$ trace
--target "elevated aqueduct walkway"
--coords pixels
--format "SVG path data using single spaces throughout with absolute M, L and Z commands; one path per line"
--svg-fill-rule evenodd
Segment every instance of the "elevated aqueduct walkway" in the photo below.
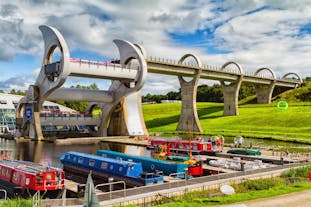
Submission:
M 270 103 L 274 86 L 293 88 L 299 87 L 303 80 L 295 73 L 287 73 L 281 78 L 277 78 L 274 72 L 269 68 L 260 68 L 254 74 L 246 73 L 238 63 L 228 62 L 220 67 L 203 66 L 199 58 L 192 54 L 186 54 L 177 62 L 154 58 L 147 58 L 145 50 L 142 46 L 123 40 L 113 40 L 120 52 L 120 64 L 85 60 L 70 57 L 69 49 L 66 42 L 60 32 L 53 27 L 45 26 L 40 26 L 45 45 L 44 57 L 40 72 L 35 83 L 29 86 L 27 95 L 20 101 L 17 111 L 17 130 L 20 136 L 36 139 L 42 139 L 41 125 L 45 124 L 58 125 L 68 124 L 75 125 L 91 125 L 97 127 L 96 136 L 119 135 L 142 136 L 148 134 L 145 125 L 142 113 L 140 92 L 145 82 L 148 72 L 177 76 L 181 85 L 182 107 L 181 114 L 177 130 L 182 131 L 202 131 L 196 109 L 196 95 L 198 82 L 200 78 L 220 81 L 224 95 L 224 115 L 238 115 L 238 94 L 242 81 L 256 84 L 257 103 Z M 89 112 L 96 106 L 101 107 L 101 118 L 96 119 L 92 118 L 79 117 L 72 119 L 49 117 L 40 117 L 40 111 L 44 100 L 81 101 L 89 102 Z M 85 78 L 110 79 L 112 83 L 107 91 L 66 88 L 62 87 L 69 76 Z M 52 62 L 52 57 L 57 47 L 62 55 L 60 61 Z M 192 77 L 191 81 L 186 81 L 183 77 Z M 191 63 L 185 60 L 193 59 Z

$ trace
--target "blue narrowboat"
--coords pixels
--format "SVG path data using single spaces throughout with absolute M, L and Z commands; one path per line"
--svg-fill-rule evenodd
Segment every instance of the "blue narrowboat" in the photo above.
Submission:
M 66 176 L 70 176 L 86 178 L 90 171 L 92 171 L 92 175 L 94 182 L 98 183 L 107 182 L 108 178 L 112 178 L 116 181 L 125 181 L 127 185 L 132 186 L 141 186 L 150 184 L 163 182 L 163 176 L 153 173 L 144 173 L 141 163 L 137 163 L 128 161 L 124 161 L 119 159 L 107 158 L 100 156 L 89 154 L 70 151 L 72 152 L 67 152 L 61 156 L 61 160 Z
M 142 165 L 143 170 L 147 172 L 151 172 L 155 173 L 159 171 L 162 171 L 164 175 L 168 175 L 176 173 L 180 174 L 185 172 L 189 166 L 186 164 L 174 162 L 170 162 L 146 157 L 131 155 L 113 151 L 107 150 L 98 150 L 96 154 L 103 157 L 110 158 L 118 159 L 126 161 L 130 160 L 134 162 L 141 163 Z

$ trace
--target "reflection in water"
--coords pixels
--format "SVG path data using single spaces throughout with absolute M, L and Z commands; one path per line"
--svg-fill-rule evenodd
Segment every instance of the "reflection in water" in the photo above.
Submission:
M 98 144 L 78 145 L 57 145 L 53 143 L 45 142 L 41 142 L 43 141 L 38 142 L 27 140 L 10 140 L 0 139 L 0 148 L 4 149 L 9 149 L 13 150 L 13 159 L 31 161 L 42 164 L 46 165 L 50 164 L 53 166 L 62 168 L 60 161 L 60 156 L 64 153 L 68 151 L 75 151 L 87 153 L 92 154 L 96 154 L 96 151 L 100 149 L 113 150 L 129 154 L 138 155 L 145 155 L 146 148 L 144 147 L 120 144 L 114 144 L 108 143 L 110 144 L 102 143 Z

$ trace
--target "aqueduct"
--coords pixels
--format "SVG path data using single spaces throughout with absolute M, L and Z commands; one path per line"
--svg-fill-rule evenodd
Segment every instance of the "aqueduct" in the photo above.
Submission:
M 123 40 L 114 40 L 120 55 L 120 64 L 79 59 L 70 57 L 69 47 L 61 34 L 57 29 L 47 26 L 40 26 L 44 41 L 44 56 L 40 72 L 34 84 L 29 86 L 27 94 L 19 103 L 17 110 L 17 130 L 19 135 L 39 140 L 43 138 L 41 124 L 51 124 L 60 125 L 64 124 L 85 125 L 90 125 L 99 127 L 94 136 L 122 135 L 141 136 L 148 135 L 142 113 L 140 92 L 146 80 L 148 72 L 177 76 L 181 87 L 182 103 L 182 108 L 177 130 L 182 131 L 202 131 L 196 108 L 196 97 L 198 82 L 200 78 L 206 79 L 219 80 L 223 89 L 224 99 L 224 115 L 238 115 L 238 94 L 242 81 L 256 84 L 256 90 L 258 103 L 270 103 L 273 90 L 275 86 L 294 88 L 301 84 L 302 80 L 297 73 L 287 73 L 279 80 L 270 68 L 260 68 L 253 74 L 245 73 L 240 65 L 235 62 L 227 62 L 220 68 L 203 66 L 200 59 L 196 55 L 186 54 L 177 62 L 148 58 L 145 50 L 142 46 Z M 44 100 L 83 101 L 89 102 L 90 110 L 96 106 L 101 107 L 101 119 L 86 119 L 66 120 L 62 119 L 44 120 L 40 119 L 40 111 Z M 108 91 L 67 88 L 62 87 L 69 76 L 87 78 L 96 78 L 100 81 L 105 79 L 112 80 Z M 57 47 L 62 55 L 60 61 L 52 62 L 52 57 Z M 188 58 L 194 59 L 195 64 L 189 65 L 185 63 Z M 270 76 L 263 76 L 262 72 L 269 72 Z M 183 77 L 192 77 L 191 81 L 186 81 Z M 234 66 L 236 70 L 231 70 L 228 66 Z M 287 78 L 295 75 L 295 79 Z

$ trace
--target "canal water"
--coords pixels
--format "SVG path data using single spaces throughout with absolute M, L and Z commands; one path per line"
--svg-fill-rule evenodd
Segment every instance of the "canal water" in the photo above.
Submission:
M 53 166 L 63 168 L 60 162 L 60 158 L 63 153 L 70 151 L 75 151 L 93 154 L 95 154 L 97 150 L 102 149 L 111 150 L 121 152 L 128 154 L 144 156 L 150 157 L 150 151 L 146 149 L 146 147 L 137 146 L 111 143 L 87 144 L 71 145 L 56 145 L 55 143 L 45 142 L 38 142 L 27 140 L 8 140 L 0 137 L 0 149 L 9 149 L 13 151 L 13 158 L 19 160 L 23 160 L 30 161 L 47 165 L 49 164 Z M 311 147 L 310 145 L 269 140 L 259 139 L 254 139 L 244 138 L 245 145 L 252 142 L 253 146 L 258 146 L 269 147 L 273 146 L 286 147 Z M 234 142 L 234 138 L 225 138 L 225 143 L 230 144 Z
M 61 155 L 69 151 L 75 151 L 87 153 L 92 154 L 96 154 L 96 150 L 103 149 L 117 151 L 129 154 L 144 156 L 150 156 L 149 150 L 148 152 L 145 147 L 129 145 L 119 144 L 115 144 L 101 143 L 97 144 L 63 145 L 57 145 L 53 143 L 47 142 L 38 142 L 27 140 L 8 140 L 0 137 L 0 149 L 8 149 L 13 151 L 13 159 L 21 160 L 30 161 L 47 165 L 49 164 L 53 166 L 62 168 L 60 160 Z

